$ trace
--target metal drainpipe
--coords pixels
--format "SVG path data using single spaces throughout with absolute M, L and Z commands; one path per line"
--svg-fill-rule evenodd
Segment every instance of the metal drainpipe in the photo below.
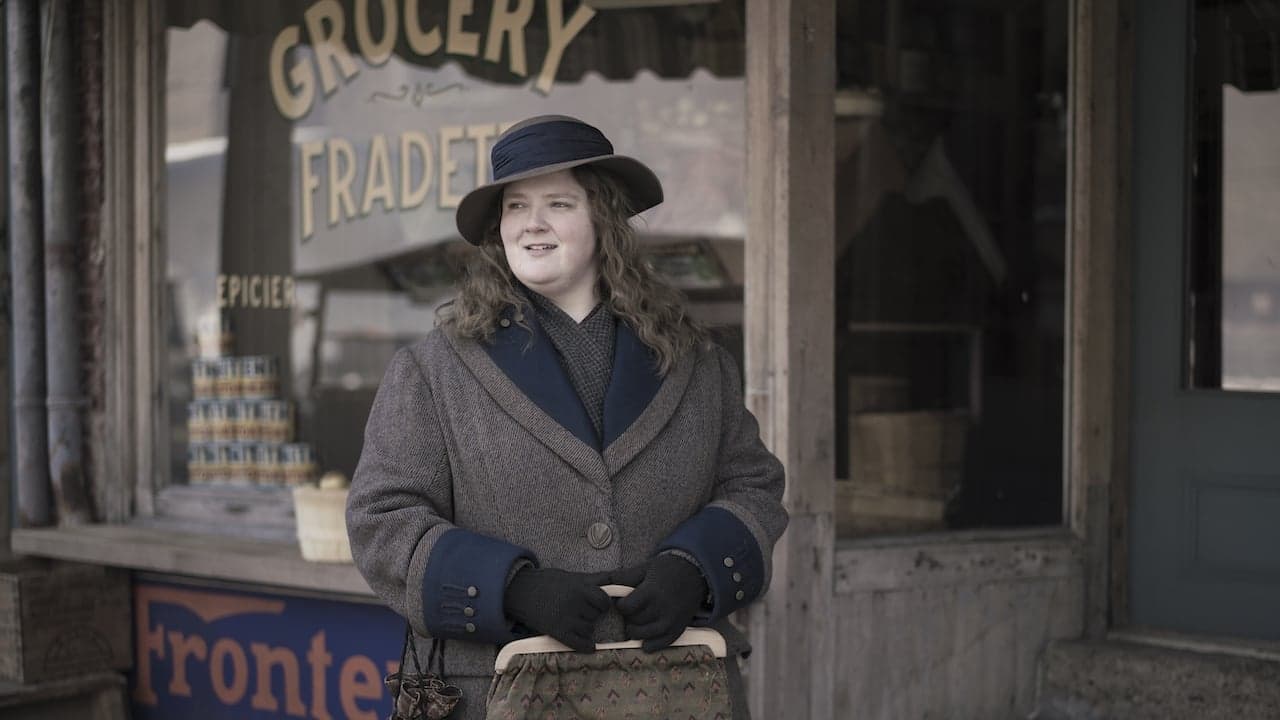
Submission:
M 47 345 L 46 364 L 48 387 L 48 430 L 50 475 L 60 525 L 81 524 L 92 520 L 83 467 L 83 410 L 87 404 L 81 381 L 81 354 L 78 314 L 79 288 L 77 265 L 77 244 L 81 214 L 78 169 L 79 122 L 76 100 L 76 72 L 70 0 L 43 0 L 45 46 L 43 50 L 41 143 L 44 177 L 44 259 Z
M 39 27 L 36 0 L 9 0 L 5 3 L 6 33 L 6 97 L 8 112 L 8 216 L 13 324 L 12 332 L 13 476 L 16 486 L 17 527 L 50 525 L 49 472 L 46 415 L 45 327 L 40 142 Z

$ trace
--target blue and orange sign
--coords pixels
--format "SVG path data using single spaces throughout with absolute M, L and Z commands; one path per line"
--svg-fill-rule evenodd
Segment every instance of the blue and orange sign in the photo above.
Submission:
M 405 622 L 383 606 L 185 585 L 140 579 L 134 583 L 135 665 L 132 687 L 134 717 L 141 720 L 167 718 L 281 718 L 377 720 L 389 716 L 392 702 L 383 685 L 383 677 L 398 667 Z

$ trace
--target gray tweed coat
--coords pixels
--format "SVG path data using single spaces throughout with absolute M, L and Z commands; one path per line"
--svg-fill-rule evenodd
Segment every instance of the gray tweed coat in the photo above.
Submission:
M 363 451 L 350 491 L 347 522 L 355 563 L 377 594 L 421 635 L 446 639 L 445 672 L 468 696 L 453 717 L 480 718 L 498 646 L 529 633 L 513 626 L 502 610 L 502 595 L 512 570 L 521 562 L 582 572 L 606 571 L 638 564 L 660 551 L 674 551 L 696 561 L 708 582 L 712 603 L 694 624 L 714 626 L 726 636 L 732 653 L 728 664 L 736 717 L 747 717 L 735 656 L 749 652 L 745 639 L 727 621 L 728 614 L 756 599 L 768 586 L 771 550 L 786 525 L 781 464 L 760 442 L 757 423 L 744 406 L 736 364 L 721 347 L 710 345 L 687 354 L 664 378 L 654 375 L 650 354 L 625 324 L 619 321 L 613 372 L 606 400 L 603 437 L 596 436 L 545 335 L 534 321 L 529 331 L 511 322 L 488 344 L 453 338 L 439 330 L 395 355 L 380 386 L 367 426 Z M 621 619 L 611 612 L 596 629 L 599 641 L 621 640 Z

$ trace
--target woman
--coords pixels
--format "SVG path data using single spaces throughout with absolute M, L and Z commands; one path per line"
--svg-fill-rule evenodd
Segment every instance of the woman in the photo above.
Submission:
M 442 310 L 441 327 L 393 358 L 372 408 L 346 514 L 355 562 L 374 590 L 422 636 L 446 639 L 445 673 L 465 694 L 453 717 L 481 719 L 498 646 L 522 636 L 545 633 L 586 652 L 597 642 L 638 637 L 649 653 L 670 644 L 686 625 L 714 626 L 729 640 L 729 682 L 736 717 L 747 717 L 735 655 L 748 649 L 726 616 L 758 598 L 768 585 L 771 549 L 785 527 L 782 465 L 762 445 L 755 420 L 745 409 L 735 362 L 686 316 L 677 293 L 658 280 L 639 255 L 630 217 L 663 201 L 661 184 L 643 163 L 617 154 L 597 128 L 565 116 L 538 116 L 511 127 L 491 148 L 494 182 L 468 193 L 456 212 L 457 229 L 479 250 L 454 303 Z M 632 595 L 613 604 L 597 586 L 613 581 L 635 586 Z

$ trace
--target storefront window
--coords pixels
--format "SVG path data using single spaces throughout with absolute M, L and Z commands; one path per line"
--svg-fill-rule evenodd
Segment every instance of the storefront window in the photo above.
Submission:
M 165 231 L 171 327 L 167 331 L 172 485 L 269 493 L 331 470 L 351 475 L 359 455 L 367 412 L 394 350 L 429 333 L 470 248 L 458 238 L 453 214 L 461 195 L 488 178 L 488 147 L 505 127 L 528 116 L 553 113 L 575 115 L 601 128 L 622 153 L 643 158 L 665 182 L 667 201 L 638 222 L 656 265 L 689 293 L 698 314 L 725 327 L 730 339 L 741 322 L 742 239 L 744 234 L 743 3 L 609 3 L 609 10 L 562 0 L 458 3 L 337 1 L 238 3 L 168 0 L 166 10 Z
M 996 3 L 977 0 L 837 2 L 836 202 L 836 310 L 837 522 L 840 536 L 995 526 L 1048 525 L 1062 522 L 1067 129 L 1068 7 L 1066 0 Z

